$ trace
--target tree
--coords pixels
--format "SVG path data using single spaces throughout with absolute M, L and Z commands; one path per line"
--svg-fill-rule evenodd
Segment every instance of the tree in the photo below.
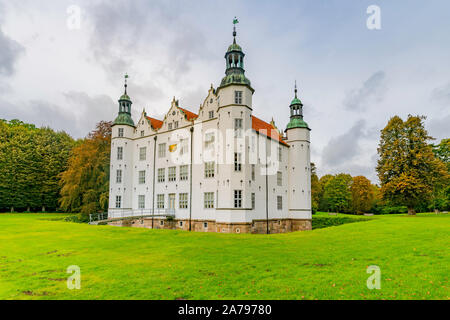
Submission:
M 354 213 L 359 214 L 366 212 L 371 209 L 374 199 L 373 187 L 369 179 L 363 176 L 357 176 L 353 177 L 353 181 L 350 188 L 352 195 L 352 209 Z
M 324 198 L 324 188 L 328 181 L 334 178 L 333 175 L 329 174 L 327 174 L 323 176 L 319 179 L 320 188 L 319 191 L 319 210 L 324 211 L 328 211 L 330 210 L 329 205 L 327 202 L 327 199 Z
M 316 167 L 314 163 L 311 163 L 311 194 L 312 208 L 312 212 L 315 213 L 319 208 L 320 196 L 322 187 L 316 172 Z
M 432 139 L 428 134 L 424 127 L 423 121 L 425 117 L 409 115 L 406 121 L 397 116 L 392 117 L 386 127 L 382 130 L 378 150 L 379 158 L 377 166 L 378 177 L 381 183 L 381 191 L 383 198 L 399 205 L 407 205 L 409 214 L 415 214 L 415 208 L 422 204 L 430 201 L 432 197 L 435 185 L 444 180 L 448 180 L 448 174 L 443 162 L 433 155 L 432 147 L 426 142 Z
M 324 186 L 323 200 L 327 205 L 330 210 L 336 211 L 340 212 L 349 211 L 351 206 L 351 197 L 352 195 L 350 189 L 352 181 L 352 177 L 348 174 L 341 173 L 329 179 Z
M 102 122 L 97 124 L 96 129 L 89 134 L 87 138 L 82 141 L 75 147 L 69 160 L 69 164 L 67 170 L 62 173 L 60 183 L 62 187 L 60 203 L 62 209 L 66 211 L 76 212 L 80 212 L 85 220 L 89 214 L 107 210 L 109 194 L 109 168 L 110 154 L 111 132 L 111 122 Z

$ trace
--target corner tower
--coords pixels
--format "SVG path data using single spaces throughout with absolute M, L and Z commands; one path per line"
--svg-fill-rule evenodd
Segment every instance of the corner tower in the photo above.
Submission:
M 292 231 L 311 229 L 311 221 L 312 217 L 311 206 L 311 176 L 310 153 L 310 129 L 307 124 L 303 119 L 303 105 L 301 101 L 297 96 L 297 87 L 295 84 L 295 96 L 290 105 L 290 120 L 285 131 L 287 136 L 287 143 L 291 146 L 289 150 L 289 165 L 288 169 L 289 183 L 289 216 L 292 220 Z
M 236 41 L 236 25 L 239 21 L 235 18 L 233 22 L 233 41 L 225 53 L 226 66 L 225 75 L 217 89 L 218 105 L 218 129 L 227 142 L 220 146 L 219 157 L 224 163 L 218 174 L 218 180 L 222 182 L 218 187 L 219 196 L 217 203 L 218 221 L 225 222 L 245 221 L 246 210 L 251 209 L 251 193 L 247 183 L 251 178 L 251 172 L 248 157 L 245 135 L 247 131 L 252 129 L 252 96 L 254 92 L 249 79 L 245 76 L 244 61 L 245 54 Z M 243 199 L 235 203 L 235 198 Z
M 127 83 L 128 75 L 125 74 L 124 93 L 119 99 L 119 111 L 118 115 L 114 121 L 112 127 L 110 169 L 110 185 L 109 208 L 109 217 L 113 217 L 123 210 L 131 210 L 132 206 L 132 194 L 133 174 L 132 167 L 133 161 L 133 145 L 132 141 L 134 134 L 135 126 L 131 116 L 131 108 L 132 102 L 127 93 Z

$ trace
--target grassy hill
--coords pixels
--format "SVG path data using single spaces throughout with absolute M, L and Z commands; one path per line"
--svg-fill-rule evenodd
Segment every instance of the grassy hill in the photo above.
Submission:
M 180 231 L 94 226 L 65 222 L 58 214 L 0 214 L 0 299 L 450 299 L 448 276 L 450 263 L 450 215 L 423 214 L 416 216 L 376 216 L 368 221 L 351 223 L 304 232 L 268 235 L 193 233 Z M 66 268 L 72 264 L 81 267 L 81 290 L 68 290 L 66 284 Z M 369 290 L 365 284 L 369 275 L 365 272 L 368 265 L 378 265 L 381 269 L 381 290 Z

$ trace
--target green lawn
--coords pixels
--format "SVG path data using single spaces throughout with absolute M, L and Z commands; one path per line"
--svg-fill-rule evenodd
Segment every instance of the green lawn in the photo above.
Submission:
M 416 216 L 374 216 L 368 221 L 351 223 L 311 231 L 271 235 L 192 233 L 180 231 L 98 226 L 65 222 L 57 214 L 0 214 L 0 299 L 450 299 L 448 278 L 450 262 L 450 215 L 425 214 Z M 378 265 L 381 269 L 381 290 L 369 290 L 366 285 L 368 265 Z M 68 290 L 66 267 L 77 264 L 81 269 L 81 290 Z

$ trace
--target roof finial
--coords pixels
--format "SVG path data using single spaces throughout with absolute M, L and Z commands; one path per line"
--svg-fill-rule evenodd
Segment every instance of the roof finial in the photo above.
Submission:
M 297 84 L 295 79 L 295 98 L 297 98 Z
M 128 77 L 129 77 L 127 73 L 126 73 L 124 77 L 125 78 L 125 82 L 124 86 L 125 90 L 125 94 L 127 94 L 127 81 Z
M 236 16 L 235 16 L 233 20 L 233 35 L 234 39 L 233 42 L 235 45 L 236 41 L 236 33 L 237 35 L 236 30 L 236 24 L 239 23 L 239 22 Z

